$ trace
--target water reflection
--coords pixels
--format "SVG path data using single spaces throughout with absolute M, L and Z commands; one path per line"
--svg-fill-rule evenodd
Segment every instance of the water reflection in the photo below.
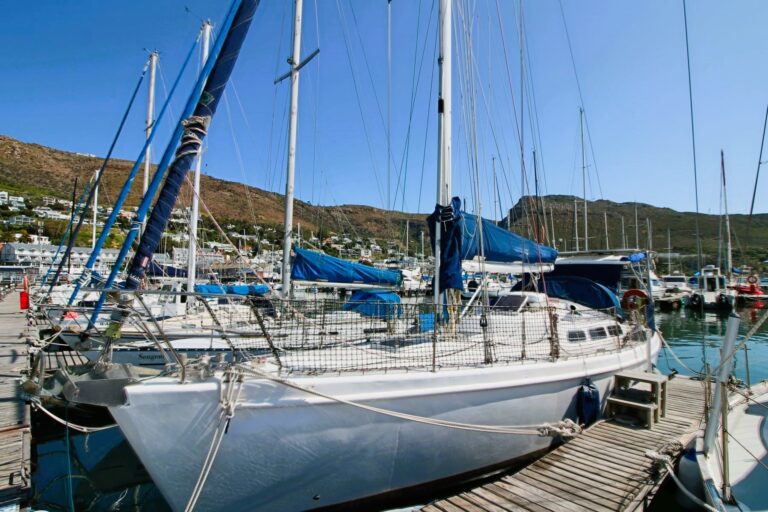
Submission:
M 680 310 L 667 313 L 656 313 L 656 324 L 674 353 L 689 369 L 676 360 L 665 348 L 659 356 L 658 367 L 662 372 L 667 373 L 673 369 L 684 375 L 691 375 L 695 372 L 701 372 L 706 362 L 712 368 L 719 363 L 720 356 L 719 351 L 726 329 L 727 315 L 706 312 L 702 313 L 689 310 Z M 749 380 L 754 383 L 768 378 L 768 329 L 765 323 L 747 344 L 749 367 Z M 764 312 L 752 309 L 745 309 L 737 312 L 741 319 L 739 334 L 741 338 L 752 328 Z M 745 363 L 745 353 L 742 349 L 735 357 L 735 376 L 746 382 L 747 374 Z
M 32 507 L 39 510 L 116 511 L 161 511 L 170 510 L 149 476 L 119 429 L 114 428 L 85 435 L 72 431 L 67 435 L 64 427 L 37 413 L 33 416 L 34 458 Z

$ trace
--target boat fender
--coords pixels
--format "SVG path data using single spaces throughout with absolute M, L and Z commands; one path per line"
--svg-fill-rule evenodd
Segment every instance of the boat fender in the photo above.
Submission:
M 587 425 L 594 423 L 599 418 L 600 408 L 600 395 L 597 386 L 588 378 L 581 383 L 577 395 L 577 412 L 580 423 Z
M 724 293 L 723 295 L 722 293 L 717 296 L 717 302 L 720 304 L 725 304 L 729 301 L 728 300 Z
M 697 294 L 693 294 L 690 299 L 690 304 L 695 307 L 699 307 L 701 304 L 701 299 L 702 301 L 701 295 Z

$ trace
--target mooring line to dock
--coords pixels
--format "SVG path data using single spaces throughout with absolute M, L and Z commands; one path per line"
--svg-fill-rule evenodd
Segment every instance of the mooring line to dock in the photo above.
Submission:
M 30 398 L 30 402 L 34 409 L 41 411 L 57 422 L 67 427 L 82 433 L 86 433 L 87 434 L 101 431 L 113 428 L 117 426 L 117 424 L 113 424 L 100 427 L 88 427 L 75 424 L 70 422 L 66 419 L 62 419 L 46 409 L 37 398 Z
M 718 510 L 700 499 L 694 494 L 686 488 L 686 487 L 679 479 L 675 473 L 675 469 L 672 465 L 672 461 L 671 456 L 647 449 L 644 455 L 659 465 L 666 467 L 668 473 L 681 491 L 692 501 L 704 509 L 710 512 L 718 512 Z

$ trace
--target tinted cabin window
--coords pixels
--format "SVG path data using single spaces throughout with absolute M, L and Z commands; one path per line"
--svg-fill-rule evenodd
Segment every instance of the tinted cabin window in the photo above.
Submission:
M 568 341 L 571 342 L 578 342 L 585 341 L 586 339 L 586 335 L 584 331 L 569 331 L 568 334 Z
M 596 340 L 605 339 L 607 336 L 605 328 L 601 327 L 597 327 L 599 328 L 593 328 L 589 330 L 591 340 Z
M 505 295 L 498 298 L 498 299 L 494 305 L 494 309 L 499 309 L 509 311 L 518 311 L 526 301 L 526 297 L 519 295 Z
M 608 333 L 612 336 L 618 336 L 622 334 L 621 328 L 619 326 L 615 325 L 610 325 L 607 327 Z

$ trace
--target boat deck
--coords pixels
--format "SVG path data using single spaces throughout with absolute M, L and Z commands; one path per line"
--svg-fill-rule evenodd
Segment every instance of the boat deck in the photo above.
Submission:
M 615 420 L 599 421 L 578 436 L 516 473 L 498 478 L 473 489 L 434 502 L 423 508 L 423 512 L 464 512 L 525 510 L 535 512 L 614 511 L 628 511 L 644 509 L 667 475 L 667 471 L 659 467 L 645 455 L 647 450 L 662 452 L 677 458 L 686 444 L 696 435 L 704 418 L 705 398 L 704 383 L 678 376 L 668 383 L 668 399 L 666 415 L 651 430 L 622 423 Z
M 30 484 L 30 416 L 29 405 L 25 403 L 21 397 L 19 373 L 27 367 L 27 342 L 25 334 L 27 326 L 25 314 L 19 310 L 19 297 L 17 293 L 11 293 L 0 301 L 0 321 L 3 327 L 0 331 L 0 508 L 22 506 L 28 501 Z

